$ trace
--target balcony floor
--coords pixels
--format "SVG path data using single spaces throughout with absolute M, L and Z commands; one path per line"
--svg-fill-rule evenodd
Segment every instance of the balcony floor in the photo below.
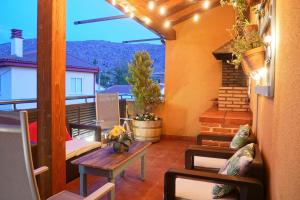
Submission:
M 146 156 L 145 180 L 144 182 L 139 179 L 140 171 L 140 162 L 136 162 L 126 170 L 124 178 L 118 177 L 116 180 L 116 200 L 126 200 L 130 199 L 143 200 L 162 200 L 163 196 L 164 174 L 167 169 L 172 168 L 184 168 L 184 151 L 187 146 L 194 143 L 190 141 L 181 141 L 177 140 L 163 139 L 159 143 L 153 144 L 149 147 L 148 152 Z M 92 176 L 88 176 L 88 192 L 89 194 L 94 191 L 100 187 L 106 182 L 106 178 Z M 79 178 L 67 184 L 67 190 L 74 192 L 79 194 Z

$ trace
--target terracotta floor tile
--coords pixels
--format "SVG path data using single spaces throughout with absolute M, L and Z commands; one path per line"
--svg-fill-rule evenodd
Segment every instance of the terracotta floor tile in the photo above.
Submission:
M 187 141 L 173 140 L 163 139 L 158 143 L 152 144 L 149 148 L 146 157 L 146 180 L 142 182 L 139 178 L 140 174 L 140 162 L 136 162 L 126 170 L 124 178 L 118 177 L 116 180 L 116 200 L 163 200 L 164 175 L 165 171 L 171 168 L 184 168 L 184 151 L 188 145 L 192 144 L 192 141 Z M 106 183 L 106 178 L 93 176 L 88 176 L 88 193 L 91 193 Z M 77 179 L 67 184 L 67 190 L 74 192 L 79 194 L 79 179 Z M 104 200 L 108 199 L 105 196 L 103 199 Z

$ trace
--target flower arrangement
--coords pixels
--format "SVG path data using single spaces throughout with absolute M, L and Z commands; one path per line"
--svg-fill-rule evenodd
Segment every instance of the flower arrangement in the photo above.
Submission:
M 114 126 L 114 128 L 109 132 L 108 137 L 108 144 L 112 147 L 114 151 L 119 153 L 122 152 L 126 151 L 127 153 L 129 150 L 129 146 L 131 145 L 132 141 L 132 139 L 130 135 L 126 132 L 125 128 L 119 125 L 118 126 Z
M 135 118 L 135 120 L 144 121 L 156 121 L 161 119 L 156 115 L 153 113 L 147 113 L 149 112 L 142 114 L 138 114 Z

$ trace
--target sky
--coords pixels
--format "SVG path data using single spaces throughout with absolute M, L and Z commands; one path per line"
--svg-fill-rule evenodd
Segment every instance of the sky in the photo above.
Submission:
M 102 22 L 78 25 L 74 25 L 74 21 L 104 17 L 123 14 L 104 0 L 67 0 L 67 41 L 99 40 L 104 40 L 114 42 L 121 42 L 125 40 L 132 40 L 158 37 L 147 29 L 133 20 L 131 19 L 124 19 Z M 3 0 L 0 9 L 0 44 L 5 43 L 10 41 L 10 29 L 15 28 L 23 30 L 23 38 L 25 39 L 36 38 L 37 22 L 37 0 Z M 159 42 L 150 42 L 159 44 Z

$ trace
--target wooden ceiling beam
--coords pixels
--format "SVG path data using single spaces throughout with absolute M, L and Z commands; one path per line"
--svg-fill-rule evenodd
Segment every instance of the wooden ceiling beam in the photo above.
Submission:
M 190 18 L 195 14 L 198 13 L 202 13 L 206 11 L 215 7 L 219 6 L 220 4 L 218 0 L 214 0 L 216 1 L 211 2 L 210 8 L 208 9 L 204 9 L 202 4 L 195 4 L 190 6 L 185 9 L 178 12 L 173 15 L 168 17 L 168 21 L 169 19 L 172 23 L 172 25 L 175 25 L 180 23 Z
M 151 31 L 153 32 L 160 37 L 162 37 L 168 40 L 175 40 L 176 38 L 176 33 L 174 29 L 170 28 L 166 29 L 163 25 L 163 18 L 158 16 L 153 12 L 149 11 L 146 6 L 140 2 L 142 1 L 132 0 L 127 0 L 128 3 L 135 8 L 134 13 L 135 15 L 133 19 L 147 28 Z M 121 11 L 124 12 L 124 8 L 120 4 L 116 4 L 115 7 Z M 143 20 L 146 16 L 147 17 L 151 20 L 151 24 L 146 24 Z M 109 3 L 112 4 L 111 0 L 105 0 Z
M 178 12 L 187 8 L 195 4 L 199 3 L 200 2 L 195 0 L 193 1 L 184 1 L 168 9 L 166 16 L 167 17 L 171 16 Z

